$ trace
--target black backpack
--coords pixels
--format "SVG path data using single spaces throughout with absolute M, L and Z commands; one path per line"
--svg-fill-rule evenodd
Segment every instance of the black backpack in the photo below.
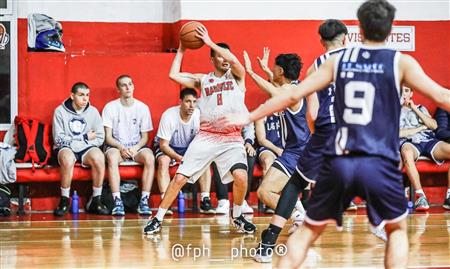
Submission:
M 137 181 L 128 181 L 124 182 L 121 182 L 120 188 L 121 198 L 123 202 L 124 206 L 126 212 L 131 213 L 136 213 L 139 205 L 140 199 L 141 194 L 138 187 Z M 111 212 L 114 207 L 114 202 L 111 191 L 110 186 L 106 183 L 104 183 L 101 196 L 101 201 Z
M 10 216 L 11 212 L 10 205 L 10 200 L 11 192 L 8 187 L 4 186 L 5 185 L 0 185 L 0 215 L 1 217 Z

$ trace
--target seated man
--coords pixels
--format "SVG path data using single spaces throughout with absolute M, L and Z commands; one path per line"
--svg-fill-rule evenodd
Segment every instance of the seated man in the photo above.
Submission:
M 53 130 L 54 148 L 60 168 L 61 180 L 61 196 L 59 204 L 53 212 L 55 216 L 62 216 L 68 212 L 70 203 L 70 189 L 73 173 L 74 166 L 76 162 L 83 164 L 81 165 L 91 167 L 93 184 L 93 195 L 86 207 L 88 212 L 104 215 L 109 214 L 108 210 L 101 202 L 101 195 L 105 169 L 105 161 L 103 153 L 99 148 L 103 143 L 104 139 L 104 132 L 100 115 L 97 109 L 89 104 L 89 99 L 90 89 L 85 83 L 79 82 L 72 86 L 70 98 L 66 99 L 61 105 L 56 108 L 53 118 Z
M 157 175 L 157 179 L 162 199 L 170 181 L 169 167 L 180 163 L 190 143 L 198 132 L 200 125 L 200 112 L 196 107 L 197 97 L 197 93 L 194 89 L 188 88 L 183 88 L 180 93 L 180 105 L 172 107 L 166 110 L 162 115 L 159 126 L 157 135 L 155 138 L 155 149 L 158 166 Z M 207 214 L 214 214 L 215 212 L 212 206 L 210 198 L 211 174 L 210 169 L 206 169 L 204 174 L 200 177 L 199 181 L 201 192 L 201 199 L 200 212 Z M 166 211 L 166 215 L 174 214 L 170 208 Z
M 425 156 L 431 159 L 438 165 L 442 164 L 444 160 L 450 159 L 450 144 L 438 140 L 433 132 L 437 127 L 436 121 L 431 117 L 426 108 L 420 105 L 415 105 L 411 98 L 413 94 L 413 90 L 406 87 L 402 87 L 402 95 L 403 103 L 400 118 L 400 122 L 401 154 L 407 174 L 415 190 L 416 201 L 414 206 L 417 211 L 425 211 L 429 209 L 429 204 L 421 185 L 418 171 L 415 165 L 415 161 L 421 156 Z
M 259 144 L 258 153 L 258 160 L 260 164 L 263 171 L 263 176 L 265 176 L 269 169 L 277 158 L 281 156 L 283 152 L 283 148 L 281 136 L 281 131 L 280 116 L 277 112 L 273 114 L 256 121 L 255 120 L 256 138 Z M 274 210 L 272 208 L 265 206 L 265 213 L 274 213 Z
M 149 107 L 142 102 L 133 97 L 135 87 L 130 76 L 126 75 L 121 75 L 116 80 L 116 86 L 120 97 L 106 104 L 103 110 L 102 116 L 106 135 L 105 151 L 108 167 L 110 185 L 114 202 L 114 206 L 111 215 L 121 216 L 125 215 L 124 205 L 120 193 L 120 183 L 119 164 L 127 160 L 133 160 L 143 165 L 142 184 L 142 189 L 141 198 L 137 210 L 140 215 L 152 215 L 148 202 L 154 175 L 154 158 L 153 153 L 150 148 L 146 145 L 148 141 L 148 132 L 153 129 Z
M 283 152 L 283 149 L 281 137 L 281 133 L 280 116 L 277 114 L 273 114 L 273 115 L 266 117 L 255 122 L 256 138 L 259 145 L 260 146 L 257 151 L 258 153 L 258 159 L 260 164 L 263 171 L 263 175 L 265 175 L 277 157 L 281 156 Z
M 450 143 L 450 113 L 440 108 L 438 108 L 435 114 L 435 118 L 437 122 L 438 127 L 435 131 L 437 140 L 438 139 L 444 141 L 447 143 Z M 443 205 L 444 208 L 450 210 L 450 172 L 449 170 L 448 177 L 448 187 Z

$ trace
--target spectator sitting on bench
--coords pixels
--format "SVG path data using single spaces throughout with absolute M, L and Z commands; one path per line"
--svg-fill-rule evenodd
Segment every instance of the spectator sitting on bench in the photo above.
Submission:
M 150 215 L 152 214 L 148 201 L 150 196 L 150 192 L 154 176 L 154 158 L 152 150 L 146 145 L 148 141 L 148 132 L 153 129 L 149 107 L 147 105 L 133 97 L 135 87 L 130 76 L 126 75 L 121 75 L 116 80 L 116 86 L 120 97 L 108 103 L 104 108 L 102 114 L 106 137 L 105 146 L 105 152 L 109 176 L 109 181 L 114 201 L 114 206 L 111 215 L 124 216 L 125 214 L 124 206 L 120 194 L 120 184 L 119 163 L 128 160 L 133 160 L 143 165 L 142 184 L 142 192 L 140 201 L 137 210 L 140 215 Z
M 425 211 L 429 209 L 429 204 L 421 185 L 420 180 L 420 176 L 414 162 L 421 156 L 425 156 L 431 159 L 438 165 L 442 164 L 444 160 L 450 159 L 450 144 L 438 140 L 433 132 L 437 127 L 436 120 L 433 119 L 425 107 L 421 105 L 416 105 L 412 100 L 413 90 L 404 86 L 402 89 L 402 99 L 403 103 L 400 118 L 400 149 L 406 172 L 415 190 L 416 201 L 414 206 L 417 211 Z
M 450 113 L 440 108 L 438 108 L 435 114 L 435 118 L 437 122 L 438 127 L 435 131 L 436 135 L 436 138 L 447 143 L 450 143 Z M 450 170 L 448 173 L 448 186 L 445 198 L 443 205 L 444 208 L 450 210 Z
M 110 214 L 108 210 L 102 203 L 101 198 L 102 186 L 105 170 L 105 160 L 104 155 L 99 147 L 103 144 L 104 138 L 104 131 L 101 118 L 97 109 L 89 104 L 89 99 L 90 89 L 85 83 L 79 82 L 72 86 L 70 98 L 66 100 L 59 106 L 55 110 L 53 118 L 53 128 L 54 150 L 60 167 L 61 179 L 61 198 L 58 206 L 54 211 L 54 215 L 61 216 L 68 212 L 70 203 L 69 196 L 74 166 L 76 162 L 83 164 L 81 165 L 91 167 L 93 183 L 93 193 L 92 197 L 86 206 L 87 212 L 104 215 Z
M 180 93 L 180 105 L 169 108 L 163 113 L 159 125 L 158 132 L 155 138 L 155 152 L 158 165 L 157 176 L 161 198 L 163 198 L 170 181 L 169 167 L 180 163 L 190 143 L 198 132 L 200 125 L 200 111 L 196 107 L 197 97 L 197 92 L 191 88 L 183 88 Z M 215 212 L 211 204 L 210 196 L 211 178 L 211 174 L 210 169 L 206 169 L 204 174 L 200 177 L 199 181 L 201 192 L 201 198 L 200 213 L 214 214 Z M 171 208 L 166 211 L 166 215 L 173 215 Z

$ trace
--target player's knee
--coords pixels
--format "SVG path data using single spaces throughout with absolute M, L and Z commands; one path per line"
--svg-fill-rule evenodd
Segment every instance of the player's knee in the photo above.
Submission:
M 117 166 L 119 164 L 120 160 L 120 156 L 118 152 L 109 151 L 106 155 L 106 159 L 108 166 Z
M 97 168 L 104 168 L 105 164 L 105 158 L 102 152 L 96 152 L 92 155 L 91 159 L 92 165 L 93 166 Z
M 235 169 L 232 174 L 235 182 L 240 185 L 245 184 L 247 184 L 247 172 L 245 170 L 241 169 Z
M 154 158 L 153 154 L 149 151 L 146 151 L 144 155 L 143 156 L 143 165 L 147 167 L 153 167 L 154 165 Z
M 60 156 L 59 157 L 59 164 L 61 167 L 68 168 L 73 167 L 75 163 L 75 159 L 69 154 L 65 154 Z
M 267 191 L 263 186 L 259 186 L 257 190 L 257 193 L 258 199 L 262 200 L 266 197 Z
M 157 158 L 158 168 L 161 169 L 168 169 L 170 164 L 171 159 L 169 159 L 171 158 L 165 155 L 162 155 Z
M 173 183 L 179 186 L 181 185 L 182 186 L 186 184 L 188 179 L 186 176 L 180 174 L 176 174 L 173 180 Z

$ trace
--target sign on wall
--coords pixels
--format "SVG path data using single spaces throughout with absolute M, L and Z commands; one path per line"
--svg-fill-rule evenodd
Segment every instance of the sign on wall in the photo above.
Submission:
M 387 46 L 390 48 L 401 51 L 415 51 L 415 26 L 393 26 L 392 31 L 387 40 Z M 348 26 L 348 34 L 349 44 L 352 45 L 360 44 L 362 41 L 361 35 L 360 35 L 358 26 Z
M 0 124 L 6 124 L 10 123 L 11 115 L 11 48 L 9 40 L 10 40 L 10 21 L 0 21 Z

